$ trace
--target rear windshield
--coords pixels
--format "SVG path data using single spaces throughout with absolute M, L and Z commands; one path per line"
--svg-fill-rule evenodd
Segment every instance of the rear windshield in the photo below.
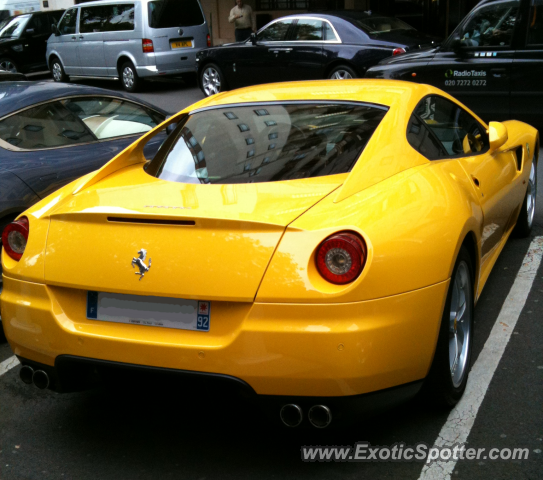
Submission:
M 382 17 L 373 16 L 365 18 L 353 20 L 357 25 L 368 34 L 373 35 L 394 31 L 409 30 L 414 30 L 414 28 L 399 19 L 391 17 Z
M 148 3 L 148 7 L 149 27 L 159 29 L 163 28 L 182 27 L 186 27 L 204 24 L 204 19 L 200 5 L 198 0 L 155 0 Z
M 277 105 L 230 106 L 203 111 L 183 118 L 146 170 L 150 175 L 169 181 L 187 183 L 212 183 L 221 184 L 267 182 L 316 177 L 349 172 L 354 165 L 387 111 L 385 107 L 363 104 L 344 103 L 322 104 L 293 103 Z

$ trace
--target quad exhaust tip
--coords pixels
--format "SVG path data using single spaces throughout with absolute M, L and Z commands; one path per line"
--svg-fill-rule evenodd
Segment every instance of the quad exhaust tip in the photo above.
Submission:
M 332 420 L 332 414 L 330 410 L 327 406 L 323 405 L 314 405 L 309 409 L 308 413 L 308 417 L 309 421 L 314 427 L 319 428 L 325 428 L 329 426 Z
M 42 370 L 38 370 L 33 373 L 32 380 L 35 386 L 39 388 L 40 389 L 45 389 L 49 387 L 49 383 L 50 383 L 48 374 L 44 371 Z
M 48 375 L 45 371 L 41 370 L 35 370 L 31 367 L 25 364 L 20 370 L 19 375 L 22 381 L 26 384 L 33 384 L 40 389 L 44 389 L 48 388 L 50 384 L 50 380 Z
M 301 423 L 303 418 L 303 414 L 302 410 L 298 405 L 294 404 L 286 404 L 281 408 L 280 413 L 280 417 L 283 424 L 289 427 L 298 427 Z
M 20 370 L 19 375 L 21 380 L 26 384 L 31 384 L 33 383 L 32 379 L 34 372 L 33 368 L 29 366 L 25 365 Z

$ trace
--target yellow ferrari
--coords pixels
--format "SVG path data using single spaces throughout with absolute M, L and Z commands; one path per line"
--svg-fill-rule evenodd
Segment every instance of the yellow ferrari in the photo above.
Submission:
M 435 401 L 451 406 L 459 400 L 467 383 L 472 345 L 474 306 L 511 231 L 528 236 L 534 217 L 539 139 L 536 129 L 517 121 L 487 124 L 448 94 L 427 85 L 379 80 L 305 82 L 264 85 L 214 95 L 187 108 L 141 138 L 99 170 L 77 180 L 33 206 L 3 232 L 1 316 L 8 341 L 23 365 L 19 374 L 24 382 L 64 392 L 83 387 L 93 378 L 120 368 L 136 371 L 166 372 L 178 381 L 198 377 L 235 384 L 256 397 L 272 401 L 282 422 L 292 427 L 308 422 L 322 429 L 339 416 L 344 404 L 366 409 L 387 406 L 415 395 L 423 384 Z M 147 163 L 142 151 L 147 142 L 165 128 L 171 133 L 153 160 Z

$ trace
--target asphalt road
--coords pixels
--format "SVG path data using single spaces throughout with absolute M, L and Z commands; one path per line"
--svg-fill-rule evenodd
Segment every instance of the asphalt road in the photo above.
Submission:
M 352 445 L 359 441 L 368 441 L 373 445 L 391 445 L 397 442 L 434 444 L 448 416 L 448 412 L 431 408 L 416 400 L 376 417 L 340 430 L 290 430 L 273 428 L 252 405 L 203 391 L 185 391 L 171 386 L 151 389 L 139 384 L 121 390 L 112 388 L 60 395 L 23 384 L 18 378 L 19 366 L 0 376 L 0 480 L 46 479 L 234 479 L 395 479 L 418 480 L 422 469 L 421 463 L 305 463 L 301 461 L 300 449 L 302 445 Z M 474 479 L 543 479 L 543 321 L 543 263 L 539 269 L 513 333 L 482 402 L 467 440 L 468 446 L 478 448 L 529 448 L 529 459 L 520 461 L 458 461 L 451 478 Z M 475 312 L 474 363 L 482 351 L 534 237 L 543 235 L 543 171 L 542 167 L 538 173 L 539 193 L 533 238 L 509 240 L 492 272 Z M 152 86 L 139 96 L 170 110 L 178 110 L 202 97 L 198 90 L 168 84 Z M 0 363 L 14 354 L 4 343 L 0 348 Z M 112 82 L 95 82 L 99 86 L 116 87 Z

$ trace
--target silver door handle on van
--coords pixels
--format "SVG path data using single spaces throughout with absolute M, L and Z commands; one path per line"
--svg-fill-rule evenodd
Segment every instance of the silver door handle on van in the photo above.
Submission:
M 75 40 L 78 38 L 75 36 L 70 37 L 73 39 L 71 40 Z

